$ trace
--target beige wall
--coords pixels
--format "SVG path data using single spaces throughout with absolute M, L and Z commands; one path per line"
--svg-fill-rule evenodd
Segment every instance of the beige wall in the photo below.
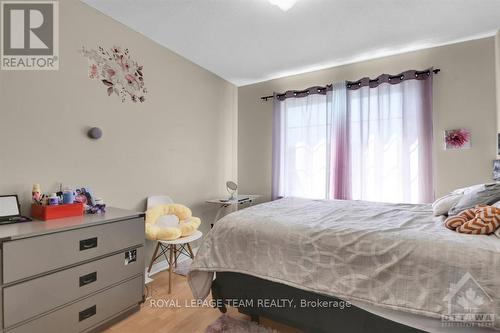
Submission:
M 496 56 L 496 75 L 497 107 L 497 130 L 499 134 L 500 132 L 500 29 L 495 36 Z
M 43 191 L 52 191 L 58 181 L 72 185 L 88 185 L 110 205 L 137 210 L 145 209 L 145 198 L 152 194 L 168 194 L 176 201 L 190 206 L 195 214 L 203 219 L 202 231 L 207 231 L 215 214 L 214 207 L 204 204 L 204 200 L 225 193 L 225 180 L 237 178 L 237 88 L 233 85 L 76 0 L 60 0 L 60 71 L 0 72 L 0 193 L 19 193 L 26 204 L 29 200 L 32 183 L 40 183 Z M 102 84 L 87 77 L 88 61 L 76 52 L 83 46 L 90 48 L 120 46 L 129 48 L 134 59 L 144 66 L 145 82 L 149 92 L 145 103 L 122 103 L 117 96 L 108 97 Z M 103 128 L 103 139 L 96 141 L 88 140 L 85 133 L 89 125 Z
M 496 155 L 496 117 L 494 37 L 429 49 L 352 64 L 273 80 L 238 88 L 238 173 L 241 192 L 265 194 L 269 198 L 271 189 L 271 159 L 272 101 L 264 102 L 258 97 L 270 94 L 274 91 L 281 92 L 291 89 L 299 89 L 344 80 L 356 80 L 364 76 L 375 77 L 383 73 L 397 73 L 409 69 L 425 69 L 433 66 L 442 69 L 441 73 L 435 77 L 434 92 L 434 124 L 435 188 L 438 196 L 458 187 L 475 183 L 492 181 L 492 161 Z M 461 127 L 472 130 L 472 149 L 457 151 L 443 151 L 443 130 Z

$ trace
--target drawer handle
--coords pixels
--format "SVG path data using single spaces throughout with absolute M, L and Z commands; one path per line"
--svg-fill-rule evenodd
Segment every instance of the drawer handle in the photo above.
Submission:
M 96 281 L 97 279 L 97 272 L 95 272 L 79 277 L 79 286 L 81 287 Z
M 94 305 L 80 312 L 79 313 L 79 321 L 82 321 L 91 317 L 96 314 L 96 305 Z
M 91 238 L 83 240 L 80 241 L 80 251 L 86 250 L 97 247 L 97 237 L 93 238 Z

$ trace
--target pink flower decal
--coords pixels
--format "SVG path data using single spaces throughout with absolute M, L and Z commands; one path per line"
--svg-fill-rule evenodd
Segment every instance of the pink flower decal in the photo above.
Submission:
M 95 64 L 91 64 L 89 68 L 89 78 L 93 79 L 96 78 L 97 78 L 97 65 Z
M 90 61 L 89 71 L 89 78 L 99 80 L 105 86 L 108 96 L 114 94 L 120 97 L 123 103 L 128 99 L 134 102 L 144 102 L 147 91 L 145 87 L 143 73 L 143 66 L 131 59 L 128 49 L 123 50 L 119 47 L 113 47 L 109 51 L 99 46 L 97 50 L 88 50 L 83 47 L 79 52 Z
M 112 80 L 112 78 L 116 73 L 113 69 L 109 68 L 106 71 L 106 73 L 108 80 Z

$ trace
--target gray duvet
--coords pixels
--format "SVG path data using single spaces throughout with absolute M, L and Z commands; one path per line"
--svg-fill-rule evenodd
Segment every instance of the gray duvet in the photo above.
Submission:
M 288 198 L 251 207 L 228 215 L 217 222 L 200 246 L 189 275 L 189 280 L 194 296 L 202 300 L 208 296 L 214 272 L 221 271 L 239 272 L 314 292 L 436 318 L 448 315 L 478 314 L 493 314 L 496 329 L 500 326 L 500 239 L 494 236 L 458 234 L 445 228 L 442 218 L 435 218 L 429 205 L 392 204 L 355 201 L 331 201 Z

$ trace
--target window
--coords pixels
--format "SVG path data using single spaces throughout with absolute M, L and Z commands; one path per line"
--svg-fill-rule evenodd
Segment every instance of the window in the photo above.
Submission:
M 313 94 L 302 97 L 287 98 L 281 101 L 275 100 L 273 144 L 273 198 L 292 196 L 320 199 L 348 199 L 374 201 L 419 203 L 433 201 L 432 162 L 432 79 L 409 79 L 394 84 L 382 83 L 371 87 L 367 85 L 346 90 L 345 83 L 337 84 L 325 94 Z
M 350 117 L 350 136 L 351 176 L 351 194 L 353 199 L 389 202 L 420 202 L 420 192 L 419 187 L 422 180 L 419 171 L 421 153 L 419 138 L 419 110 L 417 101 L 419 88 L 417 80 L 403 82 L 397 85 L 383 84 L 375 88 L 364 87 L 360 89 L 349 91 L 347 100 Z
M 281 160 L 281 175 L 282 179 L 280 191 L 280 196 L 292 196 L 312 198 L 327 198 L 327 119 L 326 96 L 317 94 L 305 97 L 288 99 L 281 103 L 282 112 L 281 125 L 283 130 L 281 134 L 282 153 Z

